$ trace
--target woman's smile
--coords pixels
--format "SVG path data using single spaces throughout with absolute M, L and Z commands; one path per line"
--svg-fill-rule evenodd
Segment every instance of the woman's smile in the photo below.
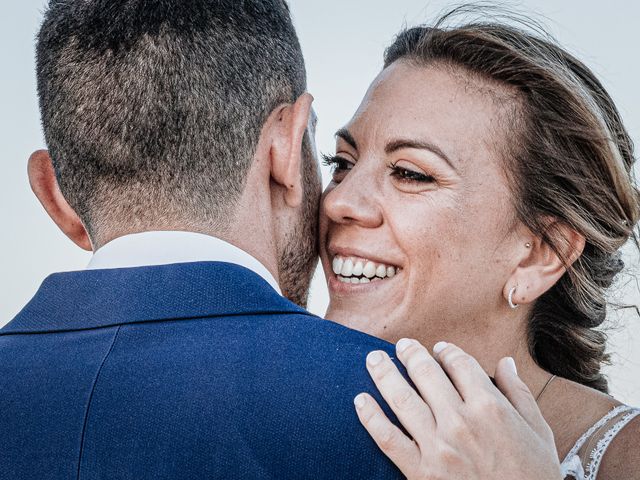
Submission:
M 360 294 L 375 291 L 381 288 L 386 288 L 396 284 L 402 273 L 402 268 L 396 263 L 359 252 L 346 248 L 329 247 L 329 251 L 332 258 L 332 267 L 333 275 L 329 277 L 329 287 L 332 293 L 339 295 Z

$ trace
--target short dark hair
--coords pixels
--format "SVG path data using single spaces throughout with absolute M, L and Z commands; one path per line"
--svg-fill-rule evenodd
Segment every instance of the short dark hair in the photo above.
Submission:
M 306 74 L 301 50 L 286 1 L 274 0 L 51 0 L 38 36 L 37 51 L 37 78 L 43 129 L 62 193 L 92 233 L 99 227 L 96 220 L 131 221 L 161 211 L 164 216 L 179 218 L 186 212 L 221 227 L 229 210 L 242 192 L 263 125 L 271 112 L 280 104 L 292 102 L 306 90 Z
M 606 351 L 606 334 L 599 328 L 607 318 L 608 290 L 624 266 L 620 250 L 630 237 L 638 244 L 635 229 L 640 217 L 640 196 L 633 174 L 634 155 L 633 144 L 613 100 L 591 70 L 556 43 L 537 23 L 518 16 L 503 22 L 481 15 L 478 20 L 451 24 L 459 14 L 484 12 L 468 3 L 442 17 L 434 26 L 415 27 L 401 32 L 385 53 L 385 68 L 400 60 L 419 66 L 436 66 L 456 68 L 516 90 L 519 97 L 513 101 L 516 112 L 505 122 L 509 144 L 505 157 L 505 170 L 510 181 L 516 213 L 520 221 L 552 247 L 567 265 L 567 273 L 535 303 L 528 325 L 528 342 L 530 353 L 539 366 L 552 373 L 602 391 L 607 391 L 607 382 L 600 367 L 610 359 Z M 585 236 L 586 245 L 580 257 L 571 266 L 561 254 L 565 239 L 551 218 Z

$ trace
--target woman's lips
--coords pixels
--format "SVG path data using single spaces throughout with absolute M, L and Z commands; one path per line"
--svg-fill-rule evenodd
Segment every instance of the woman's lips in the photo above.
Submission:
M 331 289 L 339 291 L 354 291 L 365 290 L 369 287 L 379 287 L 378 283 L 382 284 L 388 282 L 400 273 L 401 269 L 397 266 L 368 260 L 361 258 L 350 256 L 335 255 L 332 261 L 332 269 L 334 274 L 330 279 L 329 283 Z
M 345 279 L 353 279 L 358 278 L 369 281 L 375 278 L 383 279 L 388 278 L 393 278 L 396 274 L 398 270 L 396 266 L 382 263 L 378 263 L 368 260 L 355 257 L 344 257 L 340 255 L 335 255 L 332 261 L 332 269 L 335 275 Z

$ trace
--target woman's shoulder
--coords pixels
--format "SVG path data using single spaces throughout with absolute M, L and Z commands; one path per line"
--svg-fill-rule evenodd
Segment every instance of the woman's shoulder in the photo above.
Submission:
M 563 378 L 558 378 L 554 383 L 553 394 L 546 398 L 547 405 L 540 404 L 546 419 L 554 432 L 557 448 L 562 460 L 573 449 L 580 438 L 584 435 L 600 420 L 614 409 L 622 404 L 610 395 Z
M 569 462 L 571 456 L 577 455 L 584 470 L 584 478 L 604 480 L 609 479 L 633 479 L 640 478 L 640 457 L 637 453 L 636 446 L 640 440 L 640 410 L 623 404 L 610 395 L 567 380 L 560 380 L 558 388 L 558 414 L 563 416 L 564 422 L 556 425 L 559 429 L 555 429 L 562 443 L 558 445 L 562 458 Z
M 640 442 L 640 409 L 631 409 L 626 412 L 610 430 L 608 436 L 603 438 L 604 442 L 609 441 L 608 447 L 603 454 L 598 476 L 598 480 L 610 480 L 622 479 L 629 480 L 640 479 L 640 456 L 638 453 L 638 445 Z

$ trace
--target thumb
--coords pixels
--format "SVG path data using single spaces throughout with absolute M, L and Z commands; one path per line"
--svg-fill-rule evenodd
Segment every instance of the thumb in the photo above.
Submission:
M 510 356 L 500 360 L 497 366 L 494 377 L 496 385 L 498 388 L 514 407 L 531 428 L 541 437 L 547 439 L 551 431 L 542 414 L 533 395 L 527 386 L 518 375 L 514 360 Z

